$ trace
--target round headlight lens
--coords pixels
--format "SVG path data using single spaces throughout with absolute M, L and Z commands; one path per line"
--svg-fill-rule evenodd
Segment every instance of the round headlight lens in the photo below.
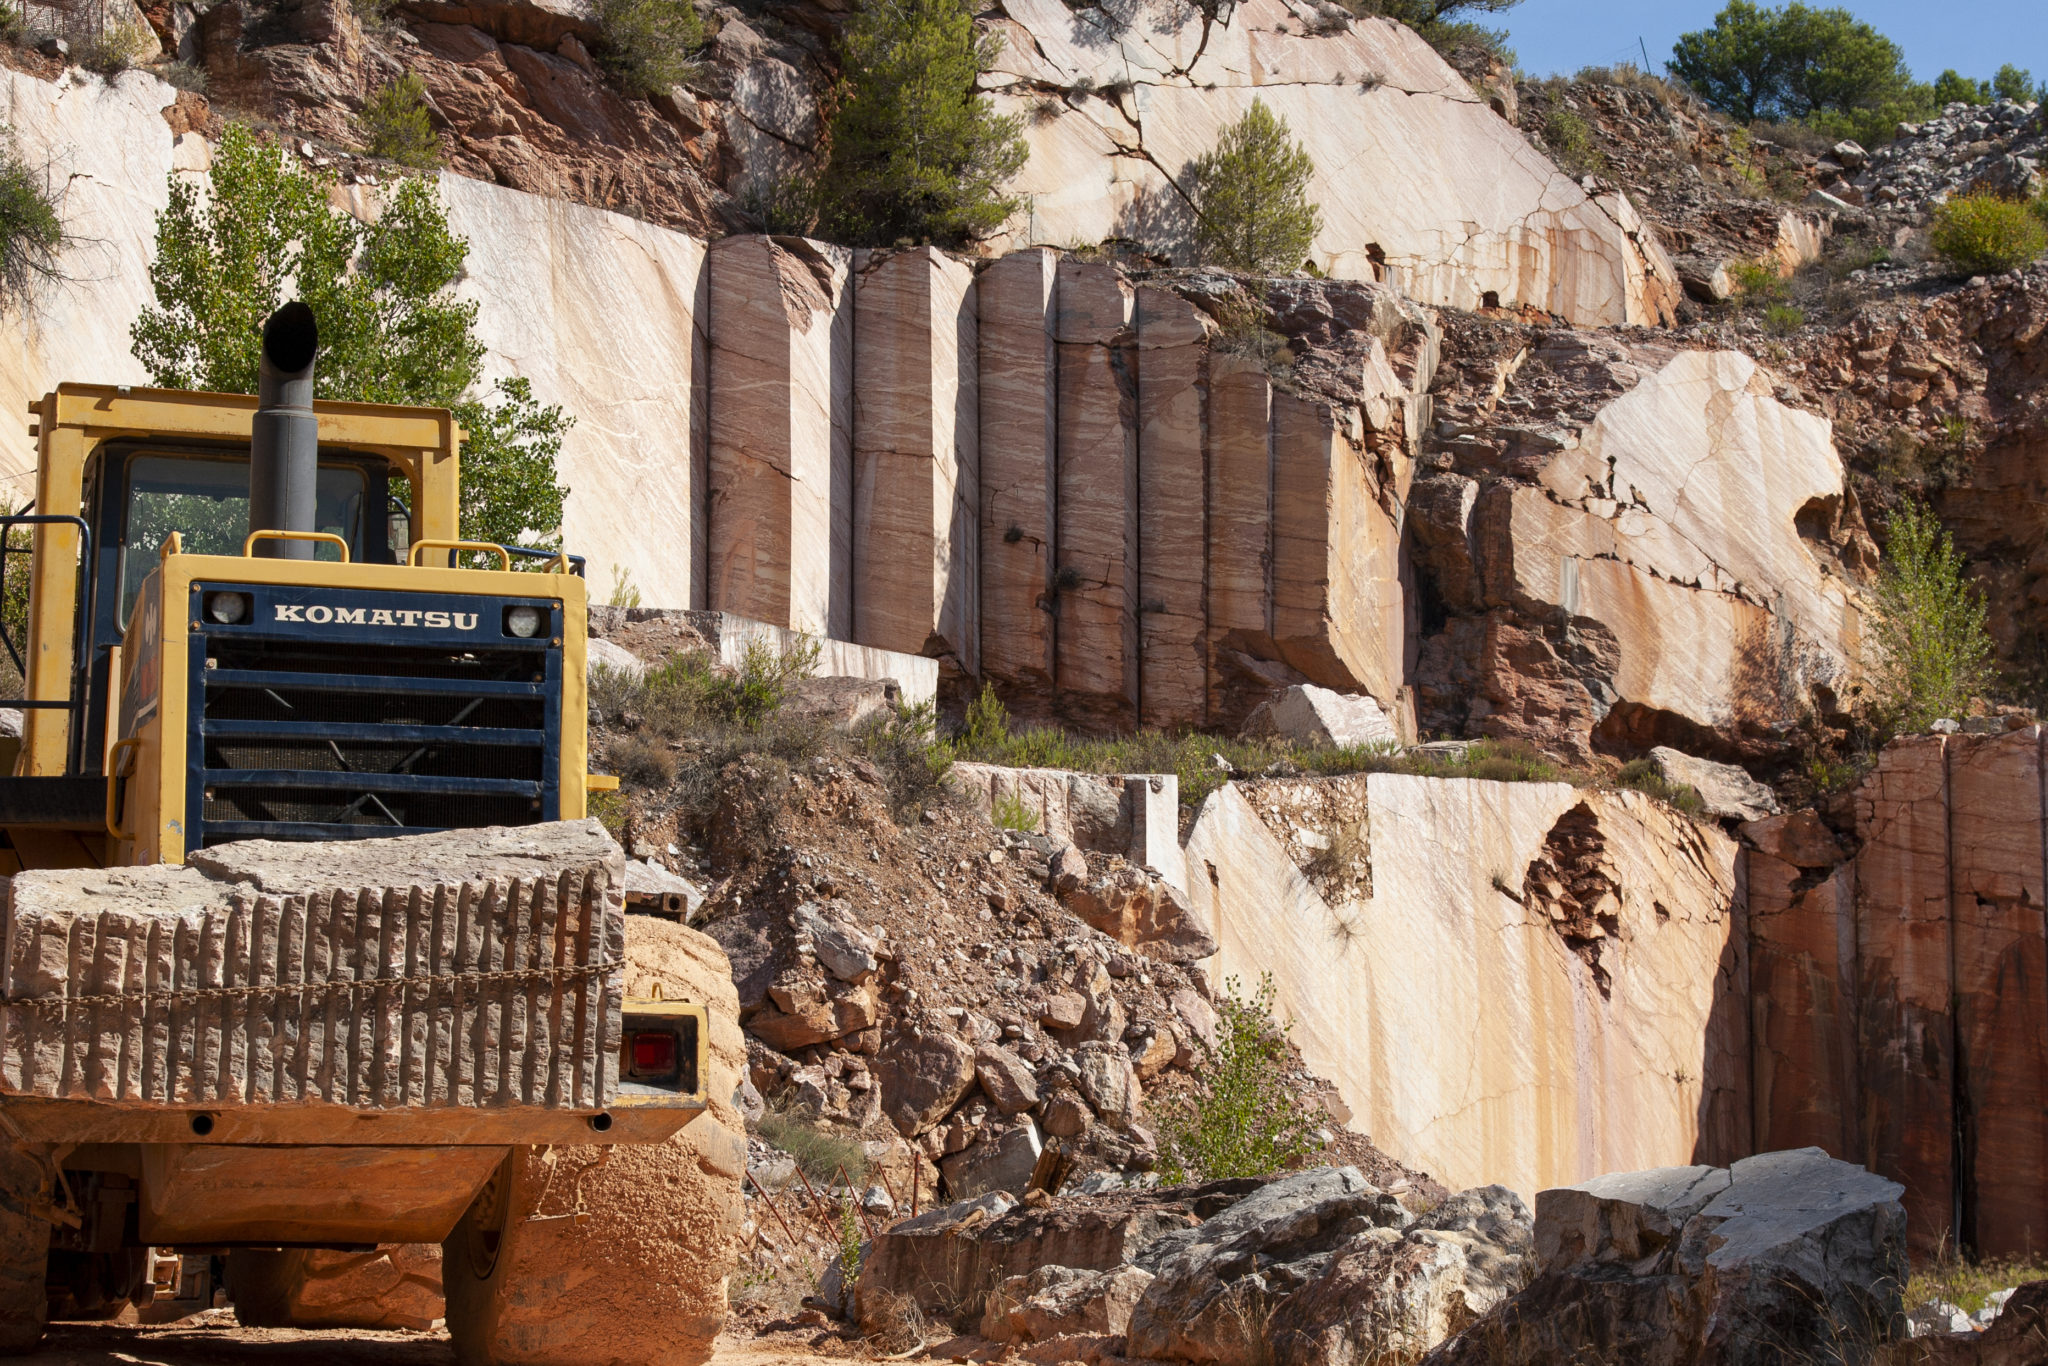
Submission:
M 543 616 L 539 608 L 531 606 L 515 606 L 507 610 L 505 617 L 505 628 L 510 635 L 523 639 L 535 637 L 542 629 Z
M 217 624 L 230 625 L 241 623 L 250 613 L 250 599 L 247 594 L 238 592 L 217 592 L 208 595 L 205 603 L 207 616 Z

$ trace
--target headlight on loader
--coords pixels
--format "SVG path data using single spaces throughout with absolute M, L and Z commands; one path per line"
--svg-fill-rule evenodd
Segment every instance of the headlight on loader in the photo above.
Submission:
M 504 626 L 507 634 L 522 639 L 530 639 L 539 634 L 544 623 L 543 613 L 538 607 L 521 605 L 508 608 L 505 613 Z
M 234 625 L 243 622 L 249 615 L 251 603 L 249 595 L 241 592 L 221 591 L 207 594 L 204 604 L 206 614 L 213 622 L 223 625 Z

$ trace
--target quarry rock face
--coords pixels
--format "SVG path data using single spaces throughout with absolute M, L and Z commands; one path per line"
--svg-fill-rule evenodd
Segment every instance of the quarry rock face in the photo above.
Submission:
M 1537 1197 L 1536 1248 L 1542 1267 L 1530 1286 L 1425 1359 L 1434 1366 L 1564 1361 L 1589 1357 L 1666 1365 L 1781 1362 L 1787 1353 L 1854 1353 L 1903 1319 L 1906 1217 L 1898 1185 L 1811 1148 L 1746 1157 L 1726 1169 L 1695 1167 L 1615 1174 Z
M 1679 295 L 1678 279 L 1663 251 L 1627 211 L 1604 208 L 1524 141 L 1424 42 L 1396 23 L 1372 17 L 1328 26 L 1277 0 L 1250 0 L 1214 23 L 1196 22 L 1158 2 L 1111 11 L 1071 11 L 1047 0 L 1014 0 L 985 22 L 1005 47 L 981 83 L 999 112 L 1021 114 L 1031 157 L 1011 188 L 1025 203 L 1007 233 L 1017 244 L 1132 239 L 1185 261 L 1193 228 L 1182 198 L 1190 166 L 1258 97 L 1285 119 L 1318 166 L 1309 195 L 1323 207 L 1323 226 L 1310 253 L 1321 270 L 1340 279 L 1384 280 L 1424 303 L 1476 309 L 1482 302 L 1533 305 L 1583 325 L 1653 322 L 1668 315 Z
M 1316 780 L 1227 785 L 1206 800 L 1187 839 L 1190 897 L 1221 948 L 1211 973 L 1251 980 L 1268 971 L 1306 1062 L 1341 1088 L 1357 1130 L 1456 1188 L 1490 1179 L 1528 1197 L 1559 1181 L 1706 1153 L 1739 1156 L 1749 1144 L 1748 946 L 1734 840 L 1636 792 L 1373 773 L 1361 779 L 1365 792 L 1359 861 L 1370 870 L 1369 888 L 1327 900 L 1278 835 L 1302 820 L 1283 799 Z M 1403 1065 L 1414 1055 L 1438 1060 L 1429 1070 Z

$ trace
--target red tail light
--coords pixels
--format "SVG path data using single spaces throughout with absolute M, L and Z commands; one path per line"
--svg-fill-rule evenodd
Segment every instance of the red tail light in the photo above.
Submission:
M 676 1039 L 673 1033 L 666 1031 L 643 1031 L 632 1034 L 630 1044 L 633 1071 L 637 1073 L 666 1074 L 674 1071 L 676 1066 Z

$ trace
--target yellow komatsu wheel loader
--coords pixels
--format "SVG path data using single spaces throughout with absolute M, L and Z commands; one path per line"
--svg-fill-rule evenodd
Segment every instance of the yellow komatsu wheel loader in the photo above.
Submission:
M 606 1267 L 606 1227 L 720 1221 L 736 1182 L 729 1141 L 683 1133 L 711 1104 L 710 1036 L 728 1029 L 715 971 L 665 993 L 642 971 L 632 996 L 615 845 L 586 817 L 586 793 L 616 783 L 586 773 L 586 590 L 578 560 L 459 538 L 459 428 L 448 411 L 312 400 L 318 326 L 304 304 L 287 304 L 265 323 L 259 396 L 65 383 L 31 408 L 38 458 L 34 505 L 0 523 L 0 579 L 28 586 L 27 640 L 3 640 L 25 679 L 19 746 L 0 788 L 0 873 L 10 874 L 0 962 L 0 1353 L 33 1348 L 49 1314 L 90 1318 L 195 1294 L 193 1269 L 214 1266 L 287 1315 L 291 1291 L 274 1273 L 311 1249 L 442 1242 L 451 1331 L 465 1362 L 673 1359 L 636 1271 Z M 576 877 L 492 872 L 492 849 L 538 858 L 520 839 L 553 830 L 583 863 Z M 448 878 L 384 864 L 422 841 L 435 838 Z M 701 1330 L 708 1295 L 671 1306 Z M 604 1310 L 614 1292 L 638 1297 L 639 1316 Z M 697 1268 L 723 1296 L 714 1257 Z

